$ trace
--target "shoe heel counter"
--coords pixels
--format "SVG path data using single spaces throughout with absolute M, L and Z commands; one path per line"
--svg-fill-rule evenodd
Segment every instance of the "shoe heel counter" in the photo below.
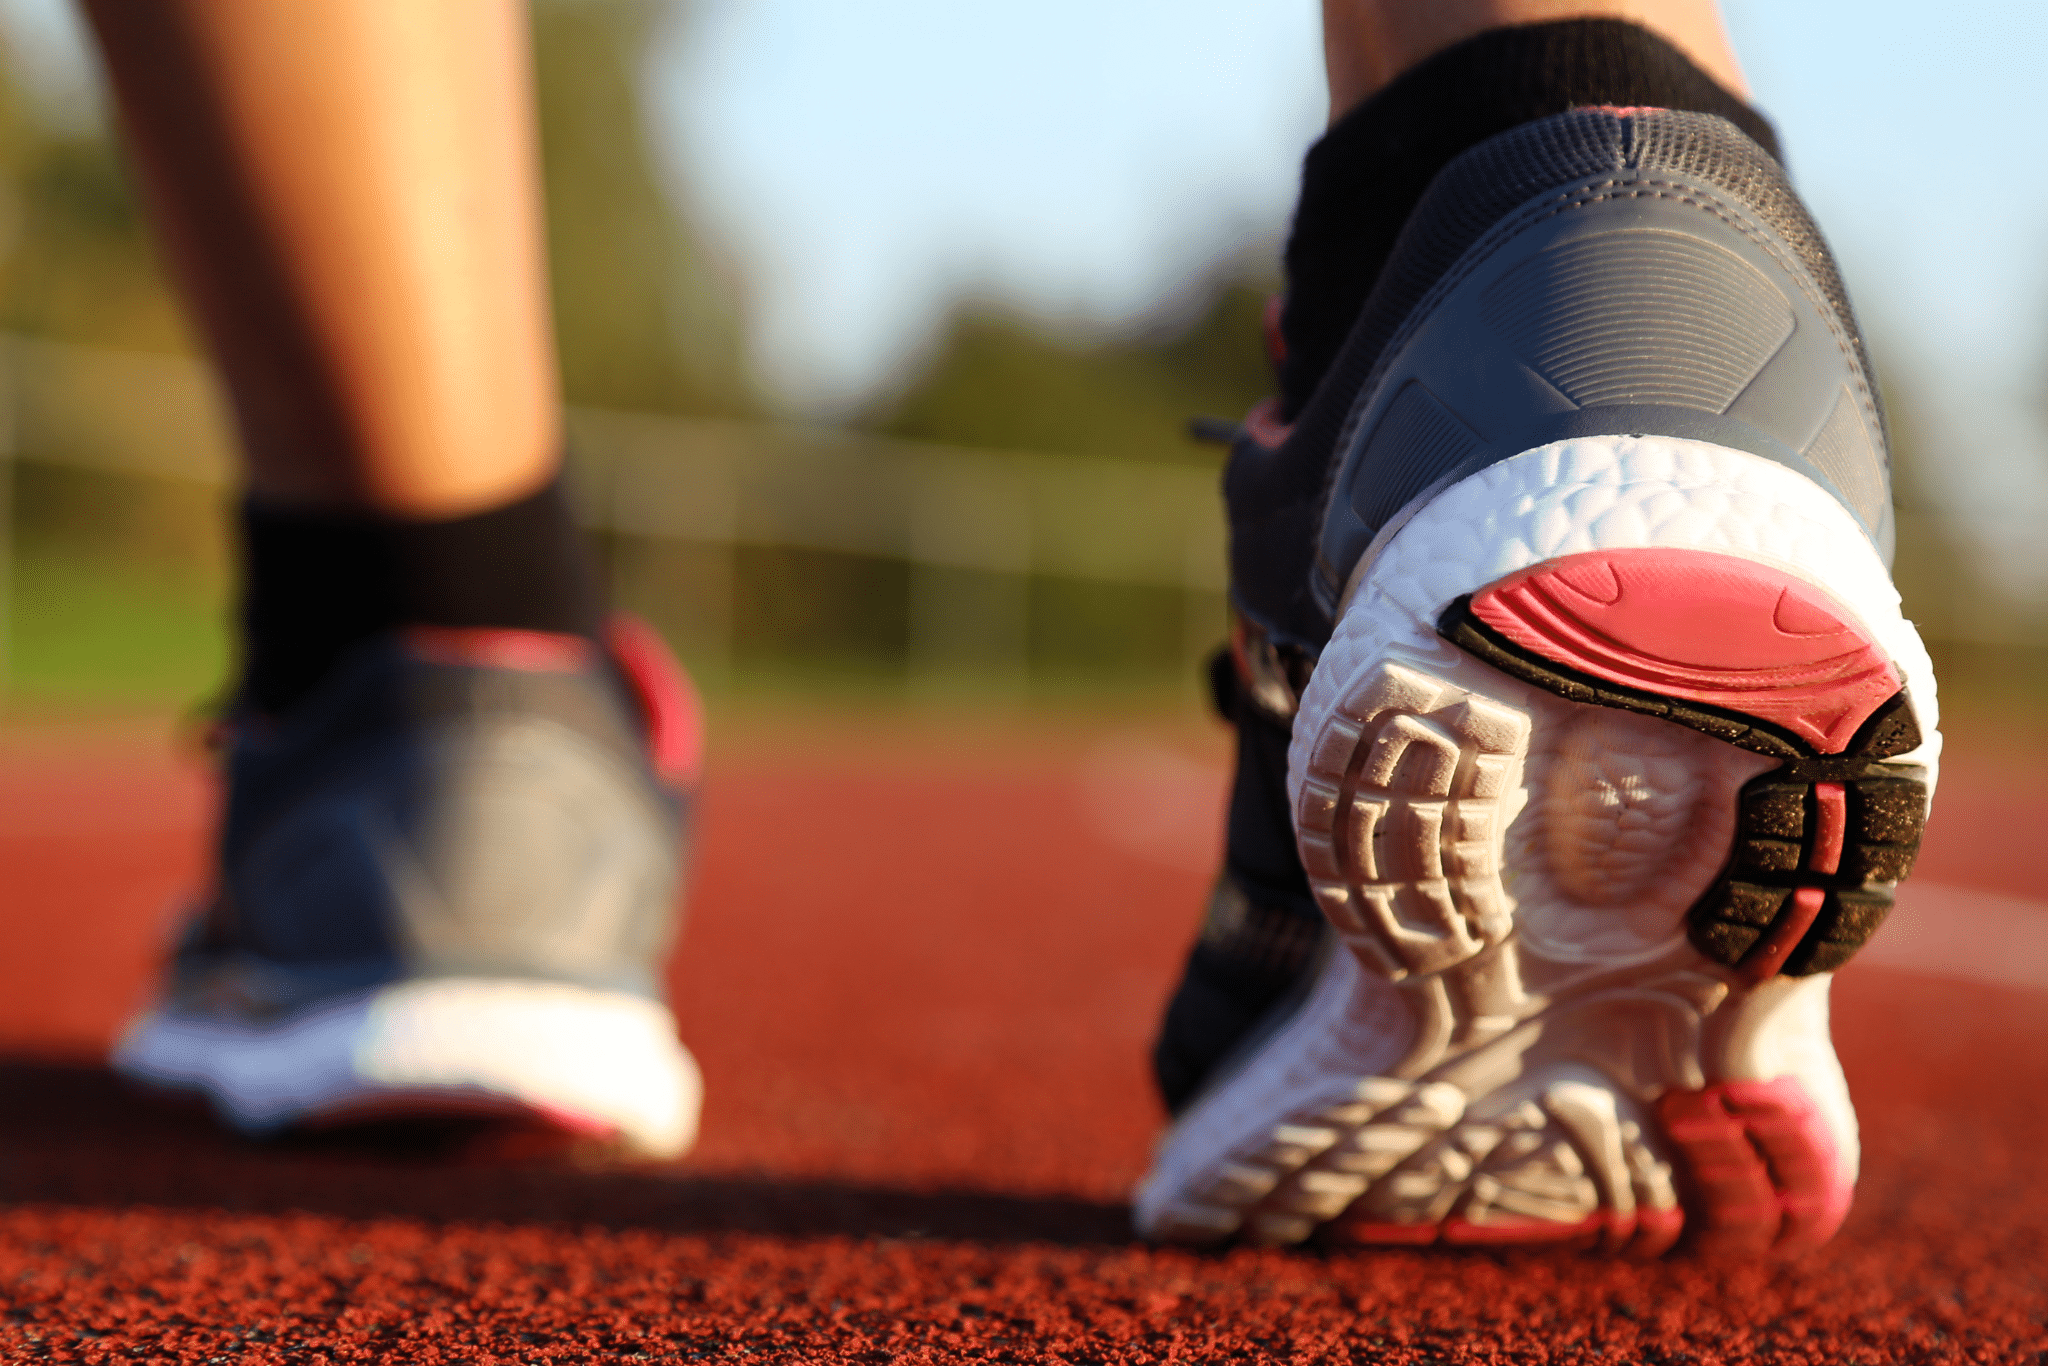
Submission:
M 1334 616 L 1351 571 L 1377 535 L 1429 493 L 1534 446 L 1577 437 L 1635 434 L 1680 437 L 1751 452 L 1792 468 L 1833 494 L 1888 560 L 1893 536 L 1884 428 L 1857 331 L 1832 260 L 1775 162 L 1720 119 L 1664 111 L 1612 116 L 1577 110 L 1561 120 L 1607 117 L 1620 131 L 1608 165 L 1584 148 L 1557 163 L 1549 190 L 1507 210 L 1438 277 L 1385 347 L 1344 428 L 1322 530 L 1317 594 Z M 1516 149 L 1483 146 L 1446 171 L 1410 226 L 1416 238 L 1449 232 L 1463 181 Z M 1531 133 L 1523 156 L 1557 155 Z M 1404 251 L 1426 257 L 1429 244 L 1404 238 Z
M 393 931 L 411 975 L 523 975 L 659 997 L 658 969 L 672 942 L 681 856 L 670 797 L 604 745 L 547 718 L 511 713 L 444 721 L 426 736 L 422 765 L 431 795 L 412 818 L 386 831 L 377 853 L 392 888 Z
M 334 964 L 349 962 L 352 986 L 410 976 L 493 975 L 540 978 L 658 998 L 661 963 L 674 936 L 681 857 L 678 795 L 649 770 L 638 725 L 611 677 L 586 667 L 533 669 L 475 665 L 387 651 L 331 701 L 333 715 L 308 714 L 267 735 L 247 737 L 230 758 L 230 811 L 223 839 L 223 883 L 234 918 L 228 953 L 284 975 L 311 999 L 331 992 Z

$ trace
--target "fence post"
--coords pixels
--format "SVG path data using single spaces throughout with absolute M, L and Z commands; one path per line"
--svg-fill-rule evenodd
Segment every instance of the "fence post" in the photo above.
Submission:
M 1029 500 L 1014 480 L 986 472 L 974 474 L 923 461 L 923 477 L 911 484 L 907 554 L 909 573 L 909 683 L 913 694 L 938 695 L 961 688 L 1009 693 L 1026 692 L 1029 678 L 1029 598 L 1032 530 Z
M 18 425 L 16 419 L 16 351 L 12 337 L 0 336 L 0 709 L 5 709 L 14 668 L 14 597 L 16 576 L 14 487 Z

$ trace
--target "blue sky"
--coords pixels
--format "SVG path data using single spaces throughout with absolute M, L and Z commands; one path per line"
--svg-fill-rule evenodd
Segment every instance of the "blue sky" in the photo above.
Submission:
M 1039 0 L 1027 8 L 922 0 L 703 0 L 677 9 L 646 60 L 647 112 L 677 194 L 734 268 L 757 367 L 793 411 L 829 416 L 905 372 L 953 301 L 972 292 L 1081 327 L 1130 326 L 1231 252 L 1269 252 L 1285 222 L 1301 153 L 1324 119 L 1315 0 Z M 1983 552 L 2011 577 L 2048 590 L 2048 540 L 2033 533 L 2048 510 L 2048 445 L 2041 378 L 2048 365 L 2048 181 L 2035 163 L 2048 7 L 2007 0 L 1933 9 L 1885 0 L 1727 0 L 1730 25 L 1762 106 L 1781 126 L 1795 175 L 1835 244 L 1884 364 L 1945 476 L 1944 501 L 1984 511 Z M 0 0 L 0 18 L 55 98 L 81 101 L 63 0 Z
M 950 0 L 708 0 L 649 57 L 657 118 L 673 132 L 674 171 L 715 236 L 737 250 L 750 293 L 760 365 L 792 397 L 828 406 L 886 377 L 926 335 L 939 312 L 964 290 L 996 294 L 1043 314 L 1106 325 L 1144 311 L 1224 254 L 1276 238 L 1286 219 L 1302 150 L 1325 118 L 1315 6 L 1222 0 L 1047 0 L 1028 6 L 982 6 Z

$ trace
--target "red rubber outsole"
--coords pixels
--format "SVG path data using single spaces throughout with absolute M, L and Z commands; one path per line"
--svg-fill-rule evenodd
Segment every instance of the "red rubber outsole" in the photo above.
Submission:
M 1866 632 L 1820 589 L 1777 568 L 1733 556 L 1689 549 L 1633 548 L 1572 554 L 1508 576 L 1472 596 L 1471 613 L 1511 643 L 1552 662 L 1623 687 L 1754 717 L 1794 735 L 1821 754 L 1842 753 L 1866 721 L 1903 687 L 1903 676 Z

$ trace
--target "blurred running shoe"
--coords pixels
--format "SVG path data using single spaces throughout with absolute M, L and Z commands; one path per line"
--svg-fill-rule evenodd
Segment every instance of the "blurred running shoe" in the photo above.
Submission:
M 312 694 L 281 717 L 237 716 L 226 729 L 227 799 L 215 892 L 184 932 L 160 1004 L 132 1023 L 113 1054 L 117 1069 L 145 1083 L 202 1092 L 226 1121 L 251 1135 L 389 1117 L 524 1115 L 655 1158 L 680 1154 L 695 1138 L 702 1084 L 663 998 L 662 966 L 674 935 L 683 828 L 700 761 L 701 723 L 694 691 L 652 630 L 629 618 L 615 618 L 606 654 L 581 637 L 517 631 L 411 628 L 362 645 Z
M 1190 1043 L 1216 1062 L 1190 1087 L 1136 1201 L 1143 1233 L 1176 1241 L 1516 1244 L 1582 1240 L 1648 1254 L 1687 1234 L 1708 1247 L 1792 1251 L 1818 1245 L 1844 1219 L 1858 1167 L 1857 1124 L 1827 1030 L 1829 978 L 1878 927 L 1916 855 L 1939 755 L 1933 676 L 1889 579 L 1892 518 L 1884 432 L 1860 338 L 1830 254 L 1776 162 L 1727 121 L 1676 111 L 1578 109 L 1482 142 L 1445 167 L 1417 206 L 1341 357 L 1290 430 L 1249 423 L 1229 473 L 1241 690 L 1292 723 L 1285 796 L 1307 886 L 1330 928 L 1329 950 L 1311 955 L 1232 1045 Z M 1332 472 L 1309 514 L 1289 511 L 1303 469 Z

